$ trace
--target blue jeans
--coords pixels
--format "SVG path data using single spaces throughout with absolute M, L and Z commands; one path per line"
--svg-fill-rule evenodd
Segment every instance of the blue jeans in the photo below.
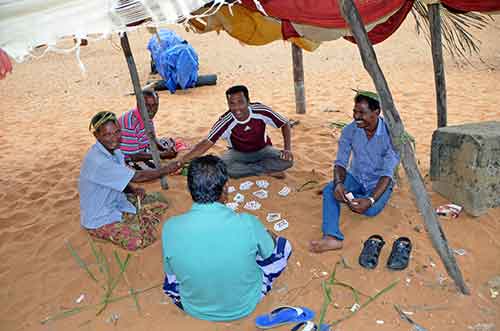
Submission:
M 332 236 L 339 240 L 344 240 L 344 236 L 339 229 L 340 207 L 340 202 L 334 198 L 334 183 L 330 182 L 323 190 L 323 219 L 322 230 L 324 236 Z M 366 198 L 372 195 L 373 191 L 366 191 L 362 185 L 348 172 L 344 184 L 346 193 L 351 191 L 355 198 Z M 388 201 L 393 191 L 393 183 L 391 182 L 380 198 L 368 209 L 362 214 L 371 217 L 375 216 L 380 213 Z

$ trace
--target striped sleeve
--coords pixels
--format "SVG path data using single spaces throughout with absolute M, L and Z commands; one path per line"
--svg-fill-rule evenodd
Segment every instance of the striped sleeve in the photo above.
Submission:
M 217 141 L 223 134 L 228 128 L 234 120 L 234 119 L 230 111 L 228 111 L 220 117 L 218 121 L 214 124 L 208 135 L 207 139 L 213 143 L 216 143 Z
M 121 143 L 120 148 L 126 158 L 131 154 L 135 154 L 140 151 L 138 132 L 138 128 L 140 132 L 140 125 L 139 121 L 135 117 L 133 111 L 129 111 L 122 116 L 119 121 L 121 128 Z
M 266 124 L 270 125 L 275 128 L 280 128 L 282 127 L 290 121 L 285 117 L 278 113 L 274 111 L 269 107 L 263 104 L 259 103 L 252 103 L 251 106 L 253 113 L 258 114 L 264 116 Z

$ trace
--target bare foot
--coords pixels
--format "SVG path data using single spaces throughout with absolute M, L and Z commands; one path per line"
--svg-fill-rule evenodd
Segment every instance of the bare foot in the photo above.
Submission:
M 286 173 L 284 172 L 275 172 L 271 173 L 267 173 L 268 176 L 278 179 L 285 179 L 286 177 Z
M 326 237 L 318 241 L 311 241 L 310 244 L 309 250 L 312 252 L 316 253 L 320 253 L 331 250 L 337 250 L 342 248 L 343 246 L 343 242 L 332 237 Z

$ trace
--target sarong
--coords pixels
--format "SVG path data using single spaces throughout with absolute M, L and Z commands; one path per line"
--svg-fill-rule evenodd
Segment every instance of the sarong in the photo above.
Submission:
M 157 240 L 157 230 L 155 226 L 159 224 L 162 216 L 168 208 L 168 203 L 161 193 L 147 193 L 141 204 L 141 209 L 137 215 L 127 213 L 123 213 L 123 220 L 119 222 L 108 224 L 96 229 L 88 229 L 87 231 L 93 236 L 100 239 L 107 240 L 127 250 L 133 251 L 147 247 Z M 137 207 L 137 202 L 136 197 L 127 195 L 128 199 Z

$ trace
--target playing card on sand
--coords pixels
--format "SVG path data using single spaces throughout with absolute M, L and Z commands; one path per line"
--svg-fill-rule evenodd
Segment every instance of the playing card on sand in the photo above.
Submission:
M 277 233 L 278 232 L 282 231 L 288 228 L 288 224 L 287 220 L 284 219 L 274 224 L 274 229 Z
M 259 188 L 265 189 L 269 187 L 269 182 L 266 180 L 258 180 L 257 179 L 256 184 Z
M 268 196 L 268 192 L 266 190 L 262 189 L 260 190 L 259 190 L 255 192 L 253 192 L 253 195 L 259 198 L 260 199 L 266 199 Z
M 266 219 L 269 223 L 277 221 L 281 219 L 281 214 L 279 213 L 268 213 Z
M 232 193 L 236 191 L 236 188 L 234 186 L 230 186 L 227 188 L 227 192 L 230 193 Z
M 230 203 L 226 203 L 226 206 L 231 209 L 235 211 L 238 207 L 239 206 L 238 203 L 234 202 L 228 202 Z
M 245 199 L 244 195 L 240 193 L 238 193 L 233 197 L 233 201 L 237 203 L 240 203 L 244 201 Z
M 259 202 L 255 201 L 248 201 L 244 206 L 245 209 L 250 210 L 257 210 L 261 208 L 261 204 Z
M 291 190 L 288 186 L 284 186 L 278 193 L 280 196 L 284 197 L 288 196 L 288 195 L 291 191 Z
M 254 183 L 250 181 L 246 181 L 242 183 L 241 183 L 239 187 L 241 191 L 242 190 L 246 190 L 250 189 L 253 185 Z

